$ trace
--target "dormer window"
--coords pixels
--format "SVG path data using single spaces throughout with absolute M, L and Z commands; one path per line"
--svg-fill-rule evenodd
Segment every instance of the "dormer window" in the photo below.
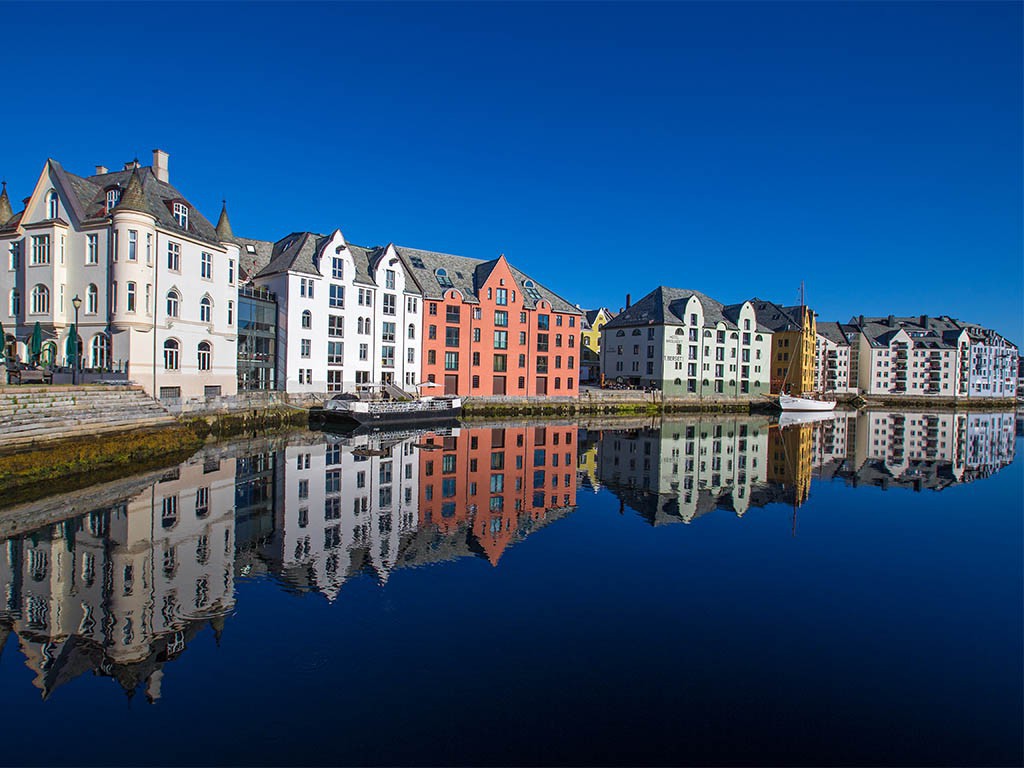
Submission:
M 55 190 L 51 189 L 47 194 L 47 219 L 54 219 L 58 218 L 58 198 Z
M 436 278 L 439 285 L 442 289 L 454 287 L 452 282 L 444 268 L 438 268 L 435 273 Z
M 108 190 L 107 189 L 106 200 L 106 208 L 108 215 L 116 207 L 120 200 L 121 191 L 117 188 L 113 188 Z
M 184 204 L 175 202 L 173 205 L 173 216 L 178 225 L 183 229 L 188 229 L 188 208 Z

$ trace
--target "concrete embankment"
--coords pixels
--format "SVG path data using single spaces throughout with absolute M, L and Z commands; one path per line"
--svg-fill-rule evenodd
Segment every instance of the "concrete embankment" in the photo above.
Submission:
M 540 397 L 515 398 L 511 397 L 466 397 L 463 411 L 467 418 L 502 416 L 544 416 L 611 415 L 615 414 L 630 415 L 685 413 L 748 413 L 774 410 L 775 406 L 766 398 L 724 399 L 668 397 L 657 391 L 648 392 L 629 390 L 594 390 L 584 389 L 578 398 Z

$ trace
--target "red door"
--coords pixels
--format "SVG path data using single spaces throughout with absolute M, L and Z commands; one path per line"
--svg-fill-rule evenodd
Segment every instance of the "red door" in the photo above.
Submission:
M 543 396 L 547 395 L 547 377 L 538 377 L 537 380 L 536 392 L 538 396 Z
M 493 381 L 493 395 L 506 395 L 506 376 L 494 376 Z
M 444 391 L 446 395 L 458 395 L 458 374 L 445 374 Z

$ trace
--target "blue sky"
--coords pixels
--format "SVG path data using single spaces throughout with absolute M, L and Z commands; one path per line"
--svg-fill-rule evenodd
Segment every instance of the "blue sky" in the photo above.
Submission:
M 729 303 L 756 295 L 793 304 L 803 279 L 809 302 L 825 319 L 847 320 L 852 314 L 952 314 L 994 326 L 1020 344 L 1024 339 L 1022 252 L 1022 7 L 1019 3 L 510 4 L 6 5 L 3 56 L 7 99 L 0 131 L 0 170 L 15 200 L 28 195 L 46 156 L 83 175 L 99 164 L 115 167 L 136 156 L 148 164 L 153 146 L 169 151 L 171 180 L 212 219 L 226 196 L 236 234 L 274 240 L 293 230 L 341 231 L 358 245 L 396 243 L 490 259 L 500 253 L 575 303 L 617 307 L 661 284 L 697 288 Z

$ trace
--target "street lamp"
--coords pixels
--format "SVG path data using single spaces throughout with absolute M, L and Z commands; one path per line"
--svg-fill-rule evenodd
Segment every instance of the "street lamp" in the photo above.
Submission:
M 75 312 L 74 339 L 72 340 L 74 353 L 72 374 L 73 376 L 72 385 L 77 384 L 77 375 L 79 352 L 79 331 L 78 327 L 79 317 L 79 310 L 83 300 L 76 294 L 73 298 L 72 302 Z

